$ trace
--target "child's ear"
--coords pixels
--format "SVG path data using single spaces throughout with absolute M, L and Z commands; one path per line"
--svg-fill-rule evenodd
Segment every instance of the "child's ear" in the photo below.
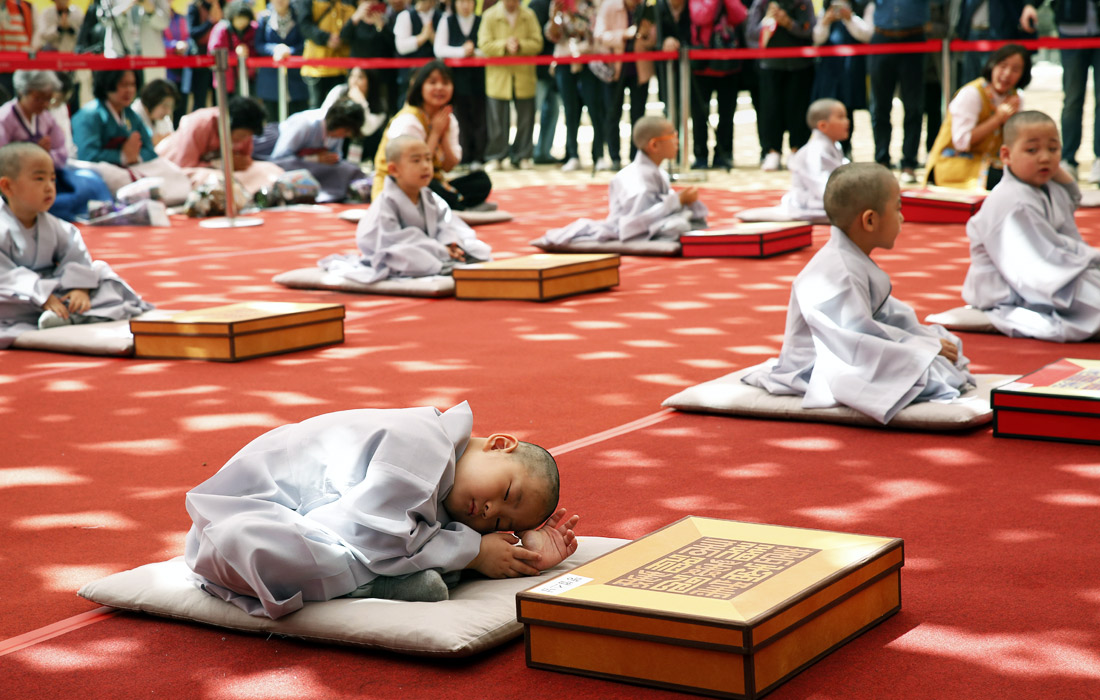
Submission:
M 396 175 L 396 170 L 398 166 L 397 162 L 389 161 L 387 164 L 387 171 L 389 175 Z
M 484 451 L 497 451 L 512 452 L 518 447 L 519 441 L 514 435 L 501 433 L 494 433 L 486 439 Z
M 877 219 L 878 215 L 876 211 L 872 209 L 868 209 L 861 214 L 858 220 L 865 231 L 873 231 L 877 223 Z
M 1009 163 L 1010 155 L 1010 148 L 1006 145 L 1001 144 L 999 156 L 1001 161 L 1006 165 Z
M 828 120 L 819 120 L 816 125 L 816 129 L 823 132 L 828 123 Z

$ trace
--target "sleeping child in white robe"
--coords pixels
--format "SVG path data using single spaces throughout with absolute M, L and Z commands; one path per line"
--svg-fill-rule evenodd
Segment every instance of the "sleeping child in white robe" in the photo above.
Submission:
M 791 188 L 782 198 L 778 206 L 743 210 L 737 215 L 740 220 L 750 222 L 810 221 L 814 223 L 829 223 L 823 201 L 826 183 L 832 171 L 845 162 L 840 143 L 848 138 L 850 131 L 850 121 L 844 104 L 836 99 L 824 98 L 814 101 L 807 110 L 807 121 L 812 131 L 809 141 L 790 158 L 788 165 L 791 175 Z
M 209 479 L 186 494 L 186 508 L 194 523 L 186 538 L 185 559 L 203 589 L 255 615 L 276 619 L 301 608 L 304 602 L 350 596 L 433 602 L 448 599 L 448 586 L 467 568 L 494 579 L 535 574 L 558 563 L 577 550 L 574 528 L 580 517 L 557 508 L 559 483 L 556 462 L 546 450 L 505 433 L 472 438 L 472 412 L 465 402 L 442 413 L 433 407 L 351 410 L 325 414 L 272 430 L 250 442 Z
M 431 155 L 426 144 L 415 137 L 397 137 L 386 144 L 387 165 L 389 172 L 381 194 L 375 199 L 358 225 L 356 238 L 359 255 L 331 255 L 319 261 L 319 267 L 360 283 L 371 283 L 394 277 L 423 277 L 450 273 L 455 264 L 491 260 L 491 247 L 478 239 L 472 228 L 453 214 L 446 202 L 428 187 L 434 173 Z
M 49 153 L 36 143 L 18 142 L 0 147 L 0 189 L 6 202 L 0 210 L 0 348 L 7 348 L 22 332 L 69 324 L 128 319 L 152 308 L 104 262 L 92 260 L 79 232 L 73 225 L 47 213 L 56 196 L 54 164 Z
M 660 169 L 661 162 L 676 156 L 678 146 L 676 129 L 667 119 L 648 115 L 638 120 L 633 127 L 633 141 L 638 150 L 633 162 L 614 176 L 609 185 L 609 215 L 604 221 L 580 219 L 565 227 L 548 231 L 540 241 L 550 244 L 562 244 L 574 241 L 637 241 L 664 239 L 678 240 L 682 233 L 706 227 L 707 208 L 698 200 L 698 188 L 690 187 L 678 192 L 671 190 L 668 174 Z
M 967 370 L 970 361 L 962 354 L 961 341 L 941 327 L 920 325 L 912 308 L 892 297 L 889 277 L 869 257 L 874 248 L 892 249 L 902 224 L 899 185 L 889 170 L 878 164 L 845 164 L 832 173 L 825 192 L 825 205 L 832 223 L 831 238 L 798 275 L 793 283 L 782 350 L 775 366 L 748 374 L 741 381 L 779 395 L 803 395 L 803 408 L 851 407 L 885 424 L 900 410 L 917 401 L 954 399 L 976 382 Z
M 1003 179 L 995 186 L 978 213 L 967 222 L 971 260 L 961 296 L 970 305 L 983 310 L 993 325 L 1004 335 L 1061 342 L 1086 340 L 1100 334 L 1100 251 L 1084 242 L 1073 217 L 1082 196 L 1074 179 L 1060 167 L 1061 145 L 1057 126 L 1049 116 L 1037 111 L 1024 111 L 1012 116 L 1003 126 L 1004 140 L 1000 154 L 1005 167 Z

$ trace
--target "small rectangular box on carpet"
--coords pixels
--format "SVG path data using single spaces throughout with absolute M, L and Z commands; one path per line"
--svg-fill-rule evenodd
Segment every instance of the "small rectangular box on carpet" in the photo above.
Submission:
M 756 699 L 901 609 L 900 570 L 904 562 L 903 541 L 899 539 L 689 516 L 517 596 L 518 618 L 524 625 L 528 666 L 726 698 Z

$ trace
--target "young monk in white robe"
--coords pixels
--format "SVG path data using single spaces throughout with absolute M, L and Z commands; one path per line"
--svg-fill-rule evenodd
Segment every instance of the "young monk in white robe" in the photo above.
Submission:
M 633 127 L 633 139 L 638 151 L 632 163 L 615 175 L 609 185 L 609 215 L 604 221 L 580 219 L 565 227 L 548 231 L 543 239 L 546 243 L 561 244 L 573 241 L 623 241 L 669 239 L 677 240 L 682 233 L 706 227 L 707 208 L 698 200 L 698 188 L 690 187 L 678 192 L 671 190 L 668 175 L 659 168 L 664 160 L 675 157 L 678 145 L 676 129 L 667 119 L 650 116 L 639 119 Z
M 749 222 L 764 221 L 810 221 L 816 223 L 828 223 L 823 201 L 825 187 L 831 172 L 845 162 L 840 143 L 847 139 L 850 132 L 850 121 L 844 104 L 832 98 L 823 98 L 812 102 L 807 113 L 807 120 L 812 130 L 810 140 L 789 159 L 788 165 L 791 175 L 791 189 L 782 197 L 779 206 L 744 210 L 737 215 L 740 220 Z
M 993 325 L 1005 335 L 1061 342 L 1085 340 L 1100 333 L 1100 250 L 1090 247 L 1082 238 L 1074 220 L 1074 212 L 1082 198 L 1075 180 L 1060 167 L 1061 144 L 1056 124 L 1046 114 L 1028 110 L 1012 116 L 1004 125 L 1004 141 L 1000 154 L 1005 167 L 1004 176 L 985 201 L 980 211 L 967 224 L 971 261 L 961 295 L 968 304 L 984 310 Z
M 463 569 L 474 569 L 491 578 L 533 575 L 560 562 L 578 547 L 573 530 L 579 518 L 558 508 L 558 473 L 553 457 L 541 448 L 504 433 L 472 438 L 472 412 L 465 402 L 443 413 L 433 408 L 351 410 L 322 415 L 272 430 L 249 443 L 212 477 L 188 493 L 185 504 L 194 524 L 187 536 L 185 559 L 206 591 L 237 605 L 250 614 L 276 619 L 301 608 L 306 601 L 321 601 L 344 596 L 433 601 L 448 599 L 447 581 L 454 582 Z
M 782 350 L 776 366 L 747 375 L 742 381 L 779 395 L 803 395 L 803 408 L 850 407 L 887 424 L 899 410 L 916 401 L 953 399 L 974 382 L 959 339 L 941 327 L 920 325 L 912 308 L 892 297 L 889 277 L 869 257 L 874 248 L 892 249 L 902 223 L 898 183 L 889 170 L 878 164 L 845 164 L 833 172 L 825 191 L 825 205 L 833 225 L 830 238 L 794 280 Z
M 398 137 L 387 142 L 386 155 L 389 173 L 381 194 L 370 206 L 357 228 L 358 256 L 332 255 L 318 262 L 323 269 L 362 283 L 371 283 L 394 277 L 422 277 L 450 273 L 456 263 L 486 261 L 491 258 L 491 246 L 477 239 L 474 230 L 453 214 L 446 202 L 429 188 L 434 172 L 430 151 L 424 142 L 414 137 Z
M 78 230 L 72 225 L 48 213 L 56 197 L 53 161 L 49 153 L 36 143 L 20 142 L 0 147 L 0 189 L 6 201 L 0 212 L 0 348 L 7 348 L 21 333 L 41 327 L 126 319 L 153 308 L 103 262 L 92 260 Z

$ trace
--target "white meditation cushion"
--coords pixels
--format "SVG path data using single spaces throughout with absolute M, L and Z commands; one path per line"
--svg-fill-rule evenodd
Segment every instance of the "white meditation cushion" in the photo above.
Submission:
M 469 225 L 473 226 L 511 221 L 514 217 L 512 213 L 502 210 L 493 211 L 454 211 L 453 213 Z M 351 222 L 356 223 L 363 218 L 368 210 L 364 208 L 357 208 L 343 211 L 338 214 L 338 218 Z
M 681 255 L 681 243 L 677 240 L 591 241 L 571 241 L 559 244 L 546 241 L 543 236 L 530 242 L 531 245 L 551 253 L 611 253 L 630 256 L 656 256 L 675 257 Z
M 802 397 L 773 395 L 763 389 L 742 383 L 740 378 L 753 371 L 772 366 L 774 359 L 759 365 L 743 369 L 713 380 L 687 388 L 666 399 L 661 405 L 685 411 L 722 414 L 780 420 L 797 420 L 928 431 L 961 430 L 983 425 L 992 421 L 992 410 L 989 403 L 991 389 L 1016 379 L 1018 375 L 975 374 L 978 386 L 951 402 L 923 402 L 912 404 L 900 410 L 886 426 L 857 410 L 844 406 L 814 409 L 801 408 Z
M 1100 189 L 1082 190 L 1082 198 L 1079 207 L 1082 208 L 1100 207 Z
M 931 314 L 925 317 L 925 323 L 934 324 L 939 324 L 952 331 L 980 332 L 985 333 L 999 333 L 983 310 L 970 306 L 955 307 L 945 312 Z
M 805 216 L 792 217 L 785 208 L 777 206 L 746 209 L 737 213 L 737 218 L 741 221 L 750 223 L 761 222 L 775 222 L 808 221 L 816 225 L 826 225 L 830 223 L 826 216 L 815 217 Z
M 405 278 L 391 278 L 372 283 L 364 283 L 351 280 L 340 275 L 328 272 L 318 267 L 296 269 L 281 273 L 272 278 L 273 282 L 290 288 L 340 291 L 358 293 L 421 297 L 448 297 L 454 295 L 454 281 L 452 277 L 445 275 Z
M 232 604 L 212 596 L 197 587 L 194 576 L 181 557 L 120 572 L 84 585 L 77 594 L 103 605 L 233 629 L 373 648 L 420 656 L 462 657 L 476 654 L 519 636 L 524 628 L 516 619 L 516 594 L 626 544 L 630 540 L 596 537 L 578 537 L 578 552 L 540 576 L 505 579 L 470 578 L 451 590 L 448 601 L 428 603 L 356 598 L 342 598 L 321 602 L 307 602 L 303 608 L 278 620 L 252 616 Z
M 352 209 L 349 209 L 342 211 L 337 215 L 339 219 L 350 222 L 356 223 L 364 217 L 368 210 L 365 208 L 356 208 Z
M 122 320 L 74 325 L 67 325 L 41 330 L 32 330 L 23 333 L 16 338 L 11 347 L 15 349 L 47 351 L 75 354 L 109 356 L 128 356 L 133 354 L 133 337 L 130 331 L 129 320 Z M 179 312 L 172 310 L 153 310 L 141 315 L 137 318 L 149 320 L 166 317 Z

